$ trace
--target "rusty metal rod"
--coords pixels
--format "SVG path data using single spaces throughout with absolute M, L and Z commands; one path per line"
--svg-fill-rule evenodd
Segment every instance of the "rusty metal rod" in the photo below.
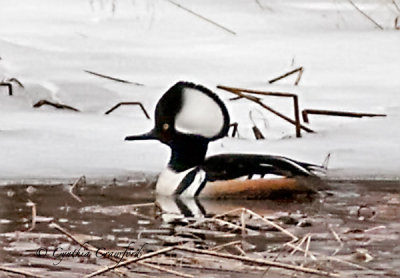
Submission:
M 107 115 L 109 114 L 121 106 L 128 105 L 136 105 L 140 106 L 140 107 L 147 119 L 150 119 L 150 117 L 147 111 L 144 107 L 142 103 L 140 102 L 120 102 L 104 113 Z
M 352 117 L 360 118 L 365 117 L 385 117 L 388 115 L 384 114 L 363 113 L 355 112 L 338 111 L 328 110 L 324 110 L 310 109 L 306 109 L 302 111 L 303 122 L 309 123 L 309 119 L 308 115 L 310 114 L 319 115 L 331 116 Z

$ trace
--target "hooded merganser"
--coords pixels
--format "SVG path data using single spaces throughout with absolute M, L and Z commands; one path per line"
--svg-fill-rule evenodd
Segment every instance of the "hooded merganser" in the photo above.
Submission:
M 178 195 L 184 197 L 227 197 L 231 196 L 264 198 L 276 191 L 292 192 L 297 191 L 310 191 L 308 187 L 300 186 L 299 177 L 315 177 L 312 171 L 322 167 L 280 156 L 241 154 L 225 154 L 213 156 L 206 158 L 208 144 L 227 135 L 229 128 L 230 118 L 226 107 L 220 98 L 210 90 L 202 86 L 187 82 L 178 82 L 167 91 L 158 102 L 155 111 L 155 126 L 150 132 L 140 135 L 126 137 L 125 140 L 146 140 L 153 139 L 158 140 L 167 145 L 171 148 L 171 157 L 167 167 L 159 176 L 156 186 L 156 193 L 160 195 Z M 268 174 L 278 175 L 284 178 L 276 179 L 267 179 L 263 177 Z M 252 179 L 256 175 L 260 177 L 256 179 Z

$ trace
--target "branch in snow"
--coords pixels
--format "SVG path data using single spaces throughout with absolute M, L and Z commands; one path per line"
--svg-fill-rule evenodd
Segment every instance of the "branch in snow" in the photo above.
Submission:
M 44 105 L 47 105 L 52 106 L 58 109 L 65 109 L 72 110 L 77 112 L 81 112 L 79 110 L 73 107 L 66 105 L 58 103 L 51 102 L 46 100 L 41 100 L 32 106 L 35 108 L 38 108 Z
M 247 89 L 235 88 L 219 85 L 218 84 L 217 88 L 222 89 L 234 94 L 240 98 L 245 98 L 258 104 L 267 110 L 271 112 L 281 118 L 296 126 L 296 137 L 301 137 L 301 129 L 311 133 L 315 131 L 303 125 L 301 125 L 300 121 L 299 110 L 298 97 L 296 94 L 276 92 L 270 92 L 251 90 Z M 261 99 L 251 95 L 242 94 L 244 93 L 271 96 L 282 97 L 288 97 L 293 98 L 294 108 L 295 120 L 288 117 L 266 105 L 261 101 Z
M 121 106 L 130 105 L 139 105 L 147 119 L 150 119 L 150 117 L 147 111 L 144 107 L 142 103 L 140 102 L 120 102 L 104 113 L 107 115 L 109 114 Z

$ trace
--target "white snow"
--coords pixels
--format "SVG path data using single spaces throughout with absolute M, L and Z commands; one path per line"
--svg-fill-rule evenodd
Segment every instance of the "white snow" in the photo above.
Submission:
M 167 147 L 157 142 L 123 142 L 124 136 L 151 130 L 153 121 L 147 120 L 138 107 L 124 107 L 107 116 L 103 113 L 120 101 L 141 101 L 152 116 L 157 99 L 178 80 L 185 80 L 202 84 L 219 94 L 227 104 L 233 122 L 239 122 L 240 139 L 225 138 L 212 144 L 209 153 L 237 152 L 275 154 L 320 164 L 328 153 L 332 154 L 328 178 L 400 178 L 400 31 L 394 29 L 394 18 L 400 14 L 391 1 L 379 0 L 353 1 L 385 29 L 380 30 L 345 0 L 259 0 L 263 9 L 254 0 L 231 0 L 175 1 L 233 31 L 236 36 L 162 0 L 116 0 L 114 12 L 111 0 L 71 1 L 51 0 L 3 0 L 0 11 L 0 79 L 17 78 L 26 88 L 14 84 L 14 96 L 9 96 L 6 87 L 0 87 L 0 178 L 3 183 L 60 179 L 74 179 L 81 175 L 91 178 L 107 178 L 131 176 L 140 171 L 158 174 L 167 163 L 169 152 Z M 355 119 L 310 115 L 310 126 L 317 134 L 304 133 L 301 139 L 294 138 L 294 127 L 248 100 L 228 101 L 233 95 L 215 88 L 217 84 L 261 90 L 296 93 L 299 97 L 301 110 L 307 108 L 376 113 L 386 113 L 388 117 Z M 287 99 L 266 97 L 263 102 L 293 118 L 292 103 Z M 271 85 L 266 81 L 302 65 L 305 70 L 299 86 L 294 86 L 295 75 Z M 31 108 L 40 99 L 64 103 L 79 109 L 81 113 L 57 110 L 51 107 Z M 115 82 L 88 74 L 84 69 L 144 84 L 140 86 Z M 251 129 L 254 121 L 268 139 L 256 142 Z

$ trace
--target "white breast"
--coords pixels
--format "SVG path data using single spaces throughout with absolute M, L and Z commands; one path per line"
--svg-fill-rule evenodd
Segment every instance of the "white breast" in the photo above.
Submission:
M 196 168 L 191 168 L 185 171 L 181 172 L 176 172 L 169 168 L 165 168 L 161 173 L 158 179 L 156 186 L 156 193 L 160 195 L 171 196 L 169 195 L 174 195 L 175 191 L 178 187 L 187 174 Z M 195 194 L 200 185 L 202 184 L 206 176 L 205 172 L 203 170 L 199 170 L 191 184 L 188 187 L 180 196 L 187 197 L 194 197 Z

